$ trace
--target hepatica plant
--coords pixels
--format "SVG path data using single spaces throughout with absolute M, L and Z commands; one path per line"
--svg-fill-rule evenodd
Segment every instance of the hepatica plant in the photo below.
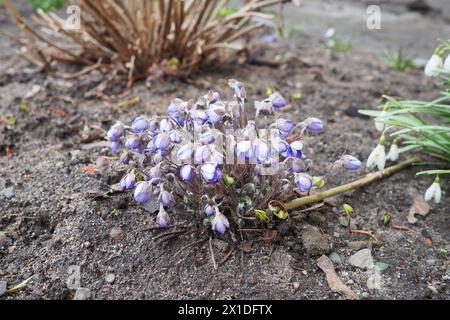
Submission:
M 280 93 L 275 93 L 265 100 L 254 102 L 255 117 L 252 121 L 248 119 L 245 105 L 247 101 L 245 88 L 237 80 L 230 80 L 229 84 L 235 93 L 231 101 L 223 100 L 220 94 L 212 91 L 194 100 L 185 101 L 175 98 L 169 105 L 165 116 L 139 116 L 128 126 L 118 122 L 112 126 L 107 135 L 113 153 L 120 154 L 120 162 L 127 167 L 127 172 L 120 182 L 121 189 L 134 191 L 134 200 L 141 204 L 156 203 L 159 210 L 156 220 L 161 229 L 173 224 L 173 215 L 177 212 L 184 212 L 203 220 L 216 232 L 222 234 L 233 224 L 241 228 L 246 222 L 269 223 L 287 218 L 288 214 L 282 202 L 295 197 L 307 195 L 315 188 L 321 188 L 325 182 L 325 175 L 319 178 L 309 174 L 312 161 L 304 151 L 304 137 L 318 134 L 324 130 L 324 123 L 319 119 L 308 116 L 297 124 L 291 119 L 278 116 L 276 112 L 288 104 Z M 344 155 L 329 166 L 333 171 L 340 167 L 350 170 L 358 170 L 362 162 L 350 155 Z

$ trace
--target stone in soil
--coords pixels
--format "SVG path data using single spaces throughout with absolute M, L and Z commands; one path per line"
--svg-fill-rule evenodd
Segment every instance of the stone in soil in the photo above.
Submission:
M 8 199 L 13 198 L 15 194 L 15 190 L 13 186 L 9 186 L 11 187 L 8 187 L 2 190 L 2 194 Z
M 7 287 L 7 282 L 3 280 L 0 280 L 0 297 L 4 294 L 6 293 Z
M 334 252 L 332 252 L 329 256 L 330 260 L 334 263 L 339 264 L 342 262 L 342 258 L 341 257 L 338 253 Z
M 355 252 L 363 249 L 368 247 L 369 243 L 368 241 L 352 241 L 347 244 L 347 245 L 349 249 Z
M 113 240 L 118 241 L 120 241 L 124 239 L 125 235 L 123 231 L 120 227 L 113 227 L 110 232 L 110 236 Z
M 354 254 L 349 258 L 348 263 L 353 266 L 358 268 L 365 269 L 372 268 L 374 265 L 374 261 L 370 249 L 364 249 L 359 251 Z
M 302 242 L 305 248 L 307 253 L 311 256 L 324 255 L 328 254 L 331 250 L 331 245 L 327 238 L 319 231 L 311 225 L 304 225 L 301 236 Z
M 107 274 L 105 278 L 105 281 L 110 284 L 114 283 L 115 279 L 115 275 L 111 273 L 109 274 Z
M 85 288 L 78 288 L 73 299 L 74 300 L 86 300 L 90 299 L 91 295 L 91 291 L 89 289 Z

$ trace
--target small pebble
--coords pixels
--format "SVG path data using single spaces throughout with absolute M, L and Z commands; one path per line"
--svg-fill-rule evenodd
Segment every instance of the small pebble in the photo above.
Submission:
M 110 284 L 114 283 L 115 279 L 115 275 L 111 273 L 109 274 L 107 274 L 105 278 L 105 281 Z
M 123 240 L 125 236 L 124 232 L 123 231 L 120 227 L 113 227 L 110 232 L 110 236 L 113 240 L 118 241 Z
M 91 291 L 89 289 L 85 288 L 78 288 L 73 299 L 74 300 L 86 300 L 90 299 L 91 295 Z
M 2 190 L 2 194 L 8 199 L 10 199 L 14 197 L 15 193 L 15 188 L 12 186 L 9 187 Z

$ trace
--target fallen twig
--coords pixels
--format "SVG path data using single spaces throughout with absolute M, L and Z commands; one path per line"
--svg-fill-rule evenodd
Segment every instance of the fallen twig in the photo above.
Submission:
M 288 210 L 292 210 L 304 206 L 319 202 L 331 197 L 344 193 L 348 191 L 360 188 L 369 184 L 375 181 L 389 176 L 395 173 L 411 166 L 417 163 L 422 161 L 420 157 L 414 157 L 378 172 L 368 174 L 364 177 L 360 179 L 328 190 L 320 193 L 309 196 L 298 198 L 291 201 L 285 204 L 285 206 Z
M 209 240 L 209 247 L 211 255 L 211 259 L 213 263 L 213 264 L 215 271 L 218 267 L 217 263 L 216 262 L 214 253 L 212 243 L 212 237 L 210 237 Z
M 233 255 L 236 250 L 236 247 L 232 247 L 231 249 L 219 263 L 220 266 L 227 262 L 232 255 Z

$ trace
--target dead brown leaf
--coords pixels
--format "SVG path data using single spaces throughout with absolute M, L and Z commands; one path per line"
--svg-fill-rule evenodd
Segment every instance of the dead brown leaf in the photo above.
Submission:
M 275 239 L 278 234 L 278 231 L 276 230 L 264 230 L 263 235 L 263 240 L 265 244 L 270 245 L 274 239 Z
M 247 253 L 251 253 L 252 251 L 252 246 L 253 242 L 251 241 L 246 241 L 239 244 L 239 249 L 244 252 Z
M 409 210 L 407 219 L 410 224 L 414 224 L 418 221 L 415 217 L 416 214 L 418 214 L 425 217 L 429 212 L 430 211 L 430 207 L 423 197 L 420 193 L 416 193 L 415 197 L 414 198 L 414 202 Z
M 321 270 L 325 272 L 327 278 L 328 284 L 331 290 L 332 291 L 338 293 L 342 295 L 347 299 L 353 300 L 358 299 L 358 296 L 348 287 L 344 284 L 335 271 L 334 265 L 330 259 L 327 256 L 323 255 L 317 260 L 317 265 Z

